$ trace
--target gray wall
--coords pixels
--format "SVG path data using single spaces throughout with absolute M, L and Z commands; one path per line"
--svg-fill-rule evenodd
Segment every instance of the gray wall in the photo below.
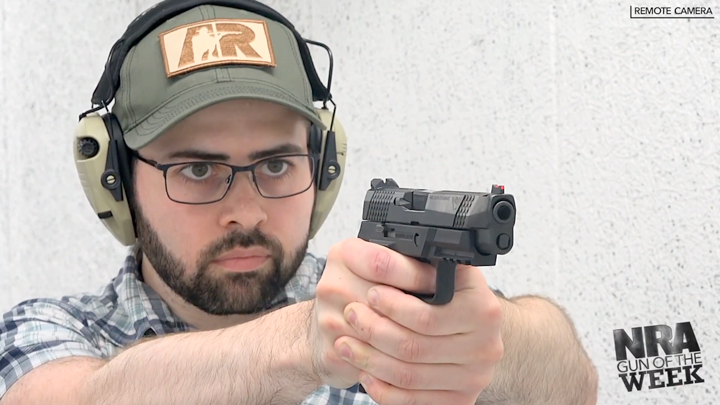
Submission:
M 630 20 L 628 2 L 602 1 L 479 2 L 468 0 L 431 1 L 270 0 L 308 37 L 328 43 L 333 49 L 337 68 L 333 87 L 339 116 L 350 135 L 346 181 L 333 213 L 311 249 L 322 254 L 336 241 L 356 235 L 362 210 L 362 199 L 372 177 L 393 177 L 404 187 L 485 191 L 494 183 L 502 183 L 516 196 L 519 209 L 515 249 L 493 268 L 483 269 L 489 280 L 511 294 L 535 293 L 552 297 L 568 310 L 600 371 L 602 404 L 711 404 L 720 389 L 718 327 L 720 199 L 719 28 L 720 20 Z M 86 108 L 111 46 L 130 21 L 153 0 L 93 1 L 7 0 L 0 2 L 0 261 L 0 304 L 4 309 L 27 297 L 52 296 L 96 288 L 117 273 L 124 251 L 95 219 L 81 191 L 71 156 L 71 135 L 78 114 Z M 628 393 L 617 375 L 612 329 L 691 321 L 702 349 L 704 384 Z

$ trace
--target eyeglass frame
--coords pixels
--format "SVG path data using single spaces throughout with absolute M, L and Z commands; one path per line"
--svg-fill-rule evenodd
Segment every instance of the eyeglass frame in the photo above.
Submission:
M 252 177 L 252 182 L 260 196 L 267 199 L 280 199 L 289 198 L 303 193 L 308 191 L 316 181 L 318 169 L 319 155 L 316 153 L 295 153 L 275 155 L 261 159 L 254 163 L 246 166 L 238 166 L 223 162 L 199 160 L 162 164 L 154 160 L 143 157 L 137 151 L 133 151 L 132 155 L 139 160 L 160 171 L 163 173 L 166 195 L 172 201 L 180 204 L 193 205 L 206 205 L 216 203 L 222 200 L 226 197 L 234 182 L 236 174 L 242 172 L 250 172 Z M 176 200 L 170 196 L 167 183 L 167 171 L 171 168 L 176 166 L 192 164 L 209 164 L 209 163 L 222 165 L 231 168 L 230 180 L 223 195 L 213 201 L 195 203 Z M 258 185 L 254 169 L 264 162 L 274 159 L 293 156 L 298 157 L 306 157 L 309 159 L 311 174 L 311 180 L 306 188 L 298 192 L 280 197 L 268 197 L 263 194 Z

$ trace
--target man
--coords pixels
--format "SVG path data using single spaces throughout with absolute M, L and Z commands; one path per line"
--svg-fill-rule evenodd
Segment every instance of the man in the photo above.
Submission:
M 143 38 L 125 57 L 113 113 L 118 117 L 128 146 L 133 149 L 131 202 L 137 240 L 118 275 L 97 294 L 25 301 L 6 313 L 0 326 L 0 405 L 72 404 L 334 404 L 343 405 L 382 404 L 595 404 L 598 378 L 564 311 L 545 300 L 533 297 L 506 298 L 489 288 L 479 269 L 459 266 L 454 299 L 448 305 L 432 306 L 402 291 L 433 292 L 434 269 L 377 245 L 351 238 L 335 245 L 324 260 L 306 252 L 317 190 L 308 138 L 312 127 L 325 125 L 313 111 L 310 90 L 295 40 L 288 28 L 266 17 L 238 9 L 202 4 L 165 21 Z M 264 28 L 237 33 L 241 46 L 229 46 L 220 35 L 220 23 L 248 27 L 252 23 Z M 273 60 L 264 68 L 250 62 L 252 55 Z M 243 56 L 222 64 L 214 63 L 232 53 Z

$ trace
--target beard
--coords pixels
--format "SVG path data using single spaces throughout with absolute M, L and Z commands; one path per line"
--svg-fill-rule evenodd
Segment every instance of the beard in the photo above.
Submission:
M 152 265 L 156 272 L 166 285 L 186 302 L 209 314 L 215 315 L 252 314 L 266 310 L 271 302 L 278 296 L 296 273 L 303 260 L 307 250 L 309 239 L 307 234 L 299 248 L 287 253 L 278 240 L 255 229 L 251 231 L 233 230 L 221 238 L 211 243 L 199 252 L 194 268 L 190 269 L 163 244 L 158 234 L 143 214 L 139 206 L 135 206 L 136 225 L 139 248 Z M 213 272 L 210 263 L 221 255 L 235 248 L 246 248 L 258 246 L 269 250 L 271 260 L 264 266 L 248 273 L 235 273 Z

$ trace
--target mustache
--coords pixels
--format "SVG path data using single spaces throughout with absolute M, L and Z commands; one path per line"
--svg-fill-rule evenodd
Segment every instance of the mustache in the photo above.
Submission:
M 234 230 L 225 235 L 202 250 L 199 256 L 199 268 L 221 255 L 236 248 L 246 248 L 254 246 L 259 246 L 268 249 L 273 256 L 282 257 L 282 246 L 279 241 L 257 229 L 253 229 L 252 231 Z

